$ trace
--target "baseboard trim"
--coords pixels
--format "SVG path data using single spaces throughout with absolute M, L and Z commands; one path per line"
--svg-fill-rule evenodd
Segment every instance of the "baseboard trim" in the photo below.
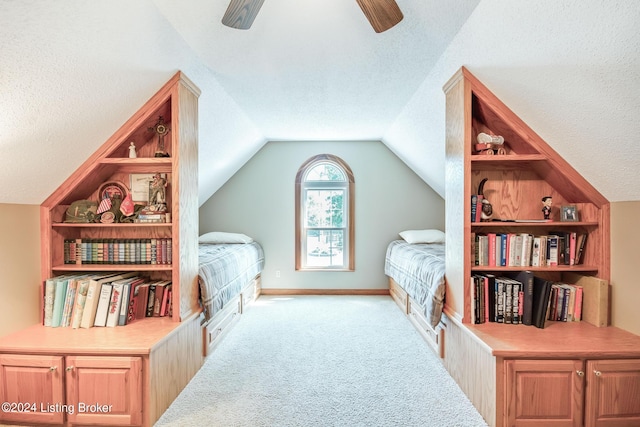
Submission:
M 261 288 L 261 295 L 390 295 L 388 289 L 290 289 L 268 288 Z

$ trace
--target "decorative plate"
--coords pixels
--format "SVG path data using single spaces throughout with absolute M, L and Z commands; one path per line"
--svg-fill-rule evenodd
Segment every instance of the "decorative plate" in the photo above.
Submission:
M 108 181 L 101 185 L 98 192 L 99 203 L 103 198 L 108 197 L 111 199 L 118 198 L 122 200 L 126 197 L 127 193 L 127 189 L 125 185 L 120 182 L 116 181 Z

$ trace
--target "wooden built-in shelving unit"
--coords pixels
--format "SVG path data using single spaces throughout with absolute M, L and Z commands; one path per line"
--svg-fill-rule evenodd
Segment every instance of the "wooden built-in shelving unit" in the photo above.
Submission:
M 598 328 L 585 322 L 553 322 L 543 329 L 530 326 L 493 323 L 473 324 L 471 317 L 472 293 L 470 279 L 474 273 L 490 272 L 496 275 L 527 270 L 549 281 L 562 281 L 577 277 L 609 282 L 610 276 L 610 206 L 608 201 L 565 160 L 466 69 L 462 67 L 444 86 L 446 97 L 446 229 L 447 235 L 446 270 L 447 282 L 445 314 L 446 332 L 443 364 L 491 426 L 578 426 L 640 425 L 640 400 L 626 392 L 640 389 L 640 337 L 615 327 Z M 582 262 L 576 265 L 509 267 L 475 265 L 473 254 L 474 234 L 491 233 L 525 233 L 542 236 L 558 230 L 573 231 L 588 234 Z M 494 219 L 525 221 L 524 222 L 471 222 L 471 198 L 485 177 L 484 194 L 492 205 Z M 503 136 L 507 149 L 505 154 L 486 155 L 473 150 L 479 132 Z M 562 205 L 576 205 L 580 216 L 579 222 L 561 222 L 558 208 Z M 542 220 L 541 199 L 552 195 L 554 210 L 549 223 L 525 220 Z
M 173 295 L 173 315 L 169 317 L 153 317 L 138 319 L 124 326 L 82 328 L 33 326 L 0 339 L 0 399 L 5 402 L 28 402 L 77 406 L 80 401 L 112 405 L 107 413 L 91 414 L 66 411 L 48 412 L 1 412 L 0 422 L 31 424 L 126 426 L 152 426 L 202 365 L 202 334 L 198 296 L 198 201 L 198 98 L 201 92 L 183 73 L 178 72 L 144 105 L 41 204 L 41 273 L 42 281 L 40 307 L 42 314 L 46 279 L 64 274 L 103 271 L 137 272 L 154 280 L 171 280 Z M 171 214 L 171 221 L 162 223 L 64 223 L 66 211 L 73 202 L 80 200 L 100 201 L 99 187 L 106 182 L 115 181 L 121 183 L 130 191 L 130 174 L 149 174 L 163 173 L 167 176 L 166 211 Z M 151 239 L 171 239 L 172 262 L 168 264 L 65 264 L 64 253 L 65 239 Z M 169 129 L 164 141 L 167 157 L 154 157 L 158 147 L 158 136 L 153 129 L 161 116 Z M 129 144 L 134 141 L 138 157 L 129 158 Z

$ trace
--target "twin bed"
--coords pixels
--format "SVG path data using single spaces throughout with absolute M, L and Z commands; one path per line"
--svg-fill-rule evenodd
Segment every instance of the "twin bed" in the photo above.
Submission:
M 404 239 L 392 241 L 388 246 L 385 261 L 385 273 L 388 277 L 390 294 L 404 313 L 409 316 L 411 321 L 427 342 L 441 358 L 444 353 L 444 328 L 442 322 L 442 312 L 444 303 L 446 283 L 445 276 L 445 252 L 444 233 L 437 230 L 409 230 L 399 234 Z
M 264 266 L 264 254 L 262 246 L 246 235 L 234 233 L 211 232 L 199 237 L 199 277 L 200 299 L 203 309 L 203 324 L 204 354 L 208 355 L 251 303 L 257 298 L 260 292 L 260 275 Z

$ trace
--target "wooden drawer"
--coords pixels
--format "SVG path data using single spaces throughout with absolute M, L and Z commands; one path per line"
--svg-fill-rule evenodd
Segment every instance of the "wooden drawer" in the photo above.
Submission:
M 393 279 L 389 277 L 389 288 L 391 296 L 403 312 L 403 313 L 408 314 L 409 312 L 409 299 L 407 294 Z
M 444 329 L 440 327 L 440 324 L 435 330 L 427 320 L 424 314 L 424 309 L 412 299 L 408 297 L 409 315 L 409 319 L 434 351 L 440 358 L 444 357 Z
M 241 307 L 242 313 L 244 313 L 250 304 L 256 300 L 258 295 L 259 288 L 258 283 L 258 279 L 254 279 L 242 290 L 241 295 L 242 306 Z
M 204 356 L 209 355 L 236 322 L 240 319 L 240 315 L 242 310 L 242 301 L 240 295 L 227 303 L 225 307 L 211 319 L 211 321 L 204 325 L 203 330 Z

